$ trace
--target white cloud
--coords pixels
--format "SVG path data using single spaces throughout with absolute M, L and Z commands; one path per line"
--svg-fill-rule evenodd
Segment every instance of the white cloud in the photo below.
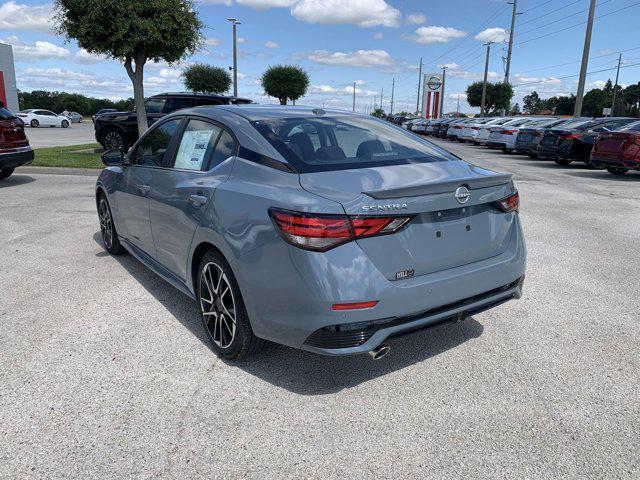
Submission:
M 38 5 L 29 5 L 19 4 L 14 1 L 10 1 L 3 3 L 0 7 L 0 28 L 11 30 L 30 30 L 35 31 L 46 32 L 51 31 L 52 9 L 50 4 Z
M 372 35 L 373 39 L 378 40 L 382 40 L 384 37 L 383 33 L 379 32 L 377 32 Z
M 32 77 L 55 78 L 63 78 L 75 80 L 88 80 L 94 78 L 92 74 L 77 72 L 59 68 L 28 68 L 23 72 L 27 75 Z
M 371 27 L 378 26 L 395 27 L 399 26 L 401 15 L 399 10 L 389 5 L 383 0 L 298 0 L 291 10 L 292 15 L 299 20 L 317 24 L 352 24 L 362 27 Z
M 1 42 L 12 45 L 14 57 L 17 60 L 22 60 L 27 61 L 32 60 L 55 59 L 63 59 L 68 57 L 70 53 L 66 48 L 60 47 L 45 41 L 37 41 L 32 44 L 28 44 L 21 41 L 15 36 L 11 36 L 4 39 L 0 39 Z
M 506 41 L 509 37 L 509 33 L 503 28 L 499 27 L 493 27 L 484 30 L 476 35 L 474 38 L 479 41 L 484 42 L 502 42 Z
M 459 68 L 459 66 L 457 63 L 453 62 L 449 63 L 436 65 L 441 69 L 446 68 L 451 70 L 455 70 Z
M 232 5 L 232 0 L 199 0 L 199 3 L 206 4 L 222 4 L 228 7 Z
M 182 70 L 177 69 L 173 68 L 161 68 L 158 74 L 158 76 L 162 78 L 173 79 L 179 79 L 182 74 Z
M 94 64 L 102 62 L 108 59 L 106 55 L 98 54 L 93 54 L 82 48 L 75 53 L 75 58 L 78 63 L 85 64 Z
M 298 0 L 236 0 L 237 4 L 257 9 L 279 8 L 286 7 L 290 7 L 294 5 Z
M 213 47 L 217 46 L 220 44 L 220 40 L 216 38 L 210 38 L 210 37 L 204 39 L 204 44 L 208 46 Z
M 353 66 L 360 67 L 371 67 L 390 66 L 395 63 L 394 59 L 385 50 L 361 50 L 346 53 L 340 52 L 329 52 L 325 50 L 317 50 L 308 55 L 309 59 L 317 63 L 328 65 Z
M 326 85 L 315 85 L 310 87 L 309 94 L 330 95 L 353 95 L 354 90 L 352 85 L 338 88 Z M 356 95 L 361 96 L 374 96 L 379 92 L 370 90 L 364 90 L 357 88 L 355 90 Z
M 422 26 L 415 30 L 414 35 L 407 37 L 410 40 L 416 43 L 423 44 L 446 43 L 458 38 L 466 37 L 467 33 L 451 27 L 433 26 Z
M 279 44 L 275 42 L 271 41 L 267 41 L 265 44 L 265 46 L 266 48 L 275 49 L 279 48 Z
M 246 41 L 244 37 L 237 37 L 237 43 L 240 44 L 244 44 Z
M 406 22 L 409 24 L 420 24 L 425 22 L 426 21 L 426 17 L 424 14 L 420 13 L 415 13 L 407 16 Z
M 366 82 L 363 80 L 355 80 L 356 85 L 364 85 Z

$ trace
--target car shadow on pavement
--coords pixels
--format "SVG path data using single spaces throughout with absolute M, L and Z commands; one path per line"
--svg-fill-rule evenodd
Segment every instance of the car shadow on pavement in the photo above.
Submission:
M 634 172 L 630 172 L 624 175 L 619 176 L 610 174 L 605 170 L 594 170 L 584 169 L 581 171 L 575 171 L 565 172 L 571 175 L 580 178 L 586 178 L 601 180 L 607 180 L 627 183 L 640 181 L 640 175 Z
M 391 350 L 389 354 L 376 362 L 367 354 L 354 356 L 330 357 L 312 353 L 268 342 L 263 351 L 241 362 L 221 360 L 228 366 L 242 370 L 273 385 L 301 395 L 320 395 L 338 392 L 387 374 L 430 359 L 446 351 L 453 349 L 474 338 L 481 337 L 484 327 L 472 317 L 464 321 L 448 323 L 388 341 Z M 200 315 L 196 302 L 180 292 L 138 261 L 133 255 L 127 254 L 112 257 L 199 340 L 211 350 L 210 343 L 202 326 Z M 103 247 L 100 232 L 93 234 L 94 241 Z M 110 255 L 104 251 L 95 254 L 100 257 Z
M 35 181 L 35 178 L 28 175 L 13 174 L 13 175 L 6 179 L 0 182 L 0 188 L 3 188 L 15 186 L 27 184 Z

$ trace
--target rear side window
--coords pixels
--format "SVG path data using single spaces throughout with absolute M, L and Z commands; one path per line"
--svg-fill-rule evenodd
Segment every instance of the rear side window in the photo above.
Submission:
M 331 116 L 320 115 L 289 118 L 272 118 L 250 122 L 279 153 L 301 173 L 309 172 L 373 167 L 378 166 L 449 161 L 447 154 L 430 143 L 406 131 L 382 121 L 364 116 L 335 114 Z
M 173 119 L 153 127 L 140 143 L 137 148 L 131 164 L 147 166 L 161 166 L 171 143 L 173 137 L 177 131 L 182 119 Z
M 14 119 L 16 117 L 12 112 L 5 108 L 0 108 L 0 120 Z
M 149 98 L 145 103 L 145 109 L 147 114 L 162 113 L 164 110 L 166 99 L 164 98 Z
M 182 97 L 177 97 L 175 98 L 167 98 L 165 102 L 164 113 L 170 113 L 176 110 L 184 108 L 190 108 L 193 104 L 192 98 Z
M 238 146 L 236 142 L 232 136 L 227 132 L 223 130 L 223 131 L 216 145 L 211 163 L 209 167 L 210 169 L 220 164 L 230 157 L 236 155 Z
M 640 132 L 640 121 L 635 121 L 635 122 L 627 124 L 621 127 L 617 128 L 617 130 L 615 131 L 628 132 Z
M 200 171 L 205 168 L 206 160 L 211 154 L 222 129 L 217 126 L 207 122 L 191 119 L 185 129 L 180 142 L 173 167 L 177 169 Z

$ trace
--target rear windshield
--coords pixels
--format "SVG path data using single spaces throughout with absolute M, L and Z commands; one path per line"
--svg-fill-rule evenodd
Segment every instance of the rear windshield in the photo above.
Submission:
M 16 118 L 16 117 L 12 112 L 7 109 L 2 107 L 1 109 L 0 107 L 0 119 L 3 120 L 12 119 Z
M 380 120 L 368 117 L 340 114 L 331 116 L 315 116 L 273 119 L 250 122 L 280 154 L 301 173 L 320 171 L 365 168 L 369 167 L 418 163 L 444 162 L 453 159 L 432 144 L 414 135 Z
M 615 131 L 626 132 L 639 132 L 640 130 L 640 121 L 636 121 L 625 125 L 616 129 Z
M 578 120 L 576 121 L 570 121 L 566 123 L 561 124 L 562 128 L 571 129 L 575 129 L 575 128 L 591 126 L 593 124 L 595 124 L 595 122 L 591 120 Z

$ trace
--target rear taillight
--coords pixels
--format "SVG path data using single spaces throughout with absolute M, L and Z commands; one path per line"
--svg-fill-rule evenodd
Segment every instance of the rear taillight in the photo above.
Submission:
M 506 213 L 513 212 L 519 212 L 519 194 L 520 193 L 516 192 L 508 197 L 502 200 L 494 202 L 494 205 L 502 211 Z
M 480 130 L 480 127 L 473 126 L 469 128 L 472 128 L 470 129 L 476 130 Z
M 391 234 L 396 232 L 411 220 L 414 216 L 359 216 L 311 214 L 270 208 L 269 214 L 278 230 L 288 243 L 303 249 L 323 252 L 356 239 Z
M 544 133 L 540 131 L 536 131 L 532 132 L 533 135 L 537 137 L 541 137 L 544 136 Z
M 580 134 L 568 134 L 560 137 L 560 140 L 570 140 L 579 139 L 584 135 Z
M 501 130 L 501 134 L 505 134 L 510 135 L 514 134 L 518 132 L 519 131 L 515 130 L 503 129 L 505 130 Z

